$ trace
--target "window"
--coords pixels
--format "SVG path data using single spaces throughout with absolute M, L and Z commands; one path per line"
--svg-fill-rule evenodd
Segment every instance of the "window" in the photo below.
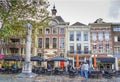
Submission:
M 60 34 L 64 34 L 64 28 L 60 28 Z
M 120 31 L 120 26 L 114 26 L 113 29 L 113 31 Z
M 84 44 L 84 53 L 88 53 L 88 44 Z
M 54 27 L 57 26 L 57 22 L 54 20 L 50 20 L 48 24 L 50 27 Z
M 115 36 L 114 39 L 115 42 L 120 42 L 120 36 Z
M 4 54 L 4 48 L 1 48 L 1 54 Z
M 120 42 L 120 36 L 118 36 L 118 42 Z
M 103 44 L 100 44 L 99 47 L 99 52 L 102 53 L 103 53 Z
M 70 31 L 70 36 L 69 34 L 70 38 L 69 36 L 70 41 L 74 41 L 74 31 Z
M 64 48 L 64 38 L 60 38 L 60 48 Z
M 106 44 L 106 48 L 109 49 L 109 44 Z
M 105 32 L 105 40 L 109 40 L 109 32 Z
M 119 47 L 114 47 L 114 54 L 120 54 L 120 47 L 118 46 Z
M 92 35 L 92 40 L 96 41 L 97 39 L 96 32 L 93 32 Z
M 57 28 L 53 28 L 53 34 L 56 34 L 57 32 Z
M 88 41 L 88 32 L 84 32 L 84 41 Z
M 42 48 L 42 38 L 39 38 L 38 41 L 38 47 L 41 48 Z
M 96 50 L 97 48 L 97 46 L 95 45 L 93 45 L 93 50 Z
M 25 54 L 25 49 L 23 48 L 21 48 L 21 53 L 22 55 Z
M 119 41 L 117 40 L 117 36 L 114 36 L 114 42 L 115 42 Z
M 50 32 L 50 30 L 48 29 L 46 29 L 45 34 L 49 34 Z
M 81 41 L 81 32 L 77 32 L 76 36 L 76 40 L 79 41 Z
M 99 40 L 103 40 L 103 33 L 102 32 L 98 32 L 98 38 Z
M 70 46 L 70 53 L 74 53 L 74 43 L 71 43 Z
M 109 44 L 106 44 L 106 53 L 109 53 L 110 52 L 110 48 Z
M 45 48 L 49 48 L 49 38 L 46 38 L 45 43 L 46 41 L 45 45 Z
M 53 38 L 53 48 L 57 48 L 57 38 Z
M 10 48 L 10 52 L 14 54 L 18 53 L 18 48 Z
M 77 43 L 77 53 L 81 53 L 81 44 L 79 43 Z
M 92 53 L 97 53 L 97 49 L 96 51 L 97 48 L 97 45 L 94 44 L 92 47 Z

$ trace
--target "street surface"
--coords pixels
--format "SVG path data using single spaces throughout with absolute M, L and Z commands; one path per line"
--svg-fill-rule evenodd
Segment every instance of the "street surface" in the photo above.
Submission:
M 15 75 L 10 74 L 12 75 L 8 74 L 10 75 L 1 75 L 0 73 L 0 82 L 120 82 L 120 77 L 114 77 L 110 79 L 106 79 L 104 78 L 100 79 L 96 79 L 90 78 L 87 80 L 85 78 L 78 76 L 74 77 L 64 76 L 56 75 L 58 76 L 52 75 L 39 75 L 38 77 L 32 78 L 15 78 Z

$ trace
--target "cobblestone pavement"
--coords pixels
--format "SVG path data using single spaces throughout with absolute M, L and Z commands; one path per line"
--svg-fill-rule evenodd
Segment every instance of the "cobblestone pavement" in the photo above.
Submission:
M 104 79 L 106 78 L 98 79 L 94 79 L 90 78 L 86 80 L 86 79 L 79 76 L 74 77 L 62 76 L 39 76 L 41 77 L 37 77 L 35 82 L 120 82 L 120 78 L 116 78 L 114 77 L 110 79 Z
M 86 80 L 86 79 L 79 76 L 74 77 L 64 76 L 55 76 L 49 75 L 51 76 L 45 75 L 39 75 L 38 77 L 32 78 L 15 78 L 15 75 L 0 75 L 0 82 L 120 82 L 120 77 L 114 78 L 116 77 L 114 77 L 110 79 L 104 79 L 106 78 L 98 79 L 94 79 L 90 78 Z

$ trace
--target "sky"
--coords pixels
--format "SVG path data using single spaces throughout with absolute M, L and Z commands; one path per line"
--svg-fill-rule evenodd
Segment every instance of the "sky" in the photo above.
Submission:
M 109 22 L 113 22 L 117 23 L 119 22 L 120 24 L 120 0 L 48 0 L 50 4 L 49 8 L 48 9 L 51 13 L 51 8 L 52 10 L 54 3 L 57 10 L 57 16 L 61 16 L 65 21 L 66 22 L 70 22 L 70 24 L 72 24 L 76 22 L 80 22 L 84 24 L 86 24 L 93 23 L 96 19 L 101 18 L 104 20 L 102 21 Z

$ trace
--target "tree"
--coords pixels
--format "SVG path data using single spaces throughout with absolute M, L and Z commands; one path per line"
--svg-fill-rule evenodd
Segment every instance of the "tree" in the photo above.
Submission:
M 31 50 L 31 36 L 32 32 L 36 31 L 37 27 L 41 26 L 42 25 L 47 25 L 46 22 L 47 24 L 48 14 L 49 14 L 47 10 L 47 9 L 49 5 L 49 3 L 45 0 L 0 0 L 0 12 L 1 10 L 0 14 L 1 26 L 2 27 L 0 31 L 0 37 L 4 37 L 3 38 L 10 36 L 18 35 L 22 36 L 26 34 L 24 33 L 27 33 L 26 38 L 27 38 L 26 41 L 26 51 L 25 64 L 23 66 L 23 72 L 26 73 L 30 73 L 30 74 L 26 74 L 24 75 L 29 75 L 31 74 L 31 69 L 32 69 L 31 67 L 30 58 L 31 52 L 30 54 Z M 27 27 L 27 29 L 26 30 L 22 27 Z M 28 77 L 32 77 L 30 76 L 25 76 Z M 24 76 L 23 74 L 20 76 Z M 26 31 L 28 32 L 25 32 Z
M 11 36 L 16 35 L 23 35 L 21 36 L 25 35 L 25 28 L 22 28 L 25 26 L 21 24 L 25 24 L 29 21 L 27 20 L 31 21 L 33 22 L 31 22 L 34 27 L 35 28 L 39 26 L 40 25 L 44 24 L 47 21 L 44 21 L 48 18 L 48 14 L 49 14 L 47 10 L 47 9 L 49 5 L 47 1 L 43 0 L 0 0 L 0 20 L 2 23 L 2 29 L 0 31 L 0 37 L 7 37 L 13 35 Z M 34 29 L 33 30 L 34 32 Z

